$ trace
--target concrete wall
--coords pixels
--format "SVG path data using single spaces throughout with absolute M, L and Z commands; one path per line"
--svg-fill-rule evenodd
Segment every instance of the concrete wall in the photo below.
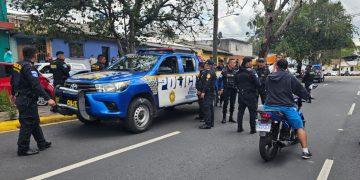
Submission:
M 92 40 L 89 40 L 85 41 L 78 41 L 73 43 L 79 43 L 83 44 L 84 58 L 85 59 L 89 59 L 92 54 L 96 57 L 100 54 L 102 54 L 102 47 L 108 47 L 109 49 L 109 59 L 113 58 L 111 57 L 116 57 L 118 53 L 118 49 L 117 45 L 115 41 L 108 41 Z M 71 57 L 70 56 L 70 50 L 69 43 L 62 39 L 53 39 L 51 43 L 52 47 L 52 54 L 54 57 L 57 51 L 62 51 L 65 53 L 65 57 L 68 58 L 73 58 Z

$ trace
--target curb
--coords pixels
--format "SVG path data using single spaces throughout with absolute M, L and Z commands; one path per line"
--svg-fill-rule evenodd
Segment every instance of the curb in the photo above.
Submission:
M 55 115 L 54 116 L 40 117 L 40 124 L 47 124 L 51 123 L 67 121 L 72 120 L 77 118 L 75 115 L 71 116 Z M 0 132 L 9 131 L 11 131 L 16 130 L 20 128 L 20 125 L 19 120 L 12 120 L 10 121 L 0 122 Z

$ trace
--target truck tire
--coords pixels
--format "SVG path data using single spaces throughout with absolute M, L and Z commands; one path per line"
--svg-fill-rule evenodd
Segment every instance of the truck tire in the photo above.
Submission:
M 84 123 L 86 125 L 95 125 L 100 123 L 100 119 L 97 119 L 97 118 L 93 120 L 88 120 L 84 118 L 79 114 L 77 114 L 77 118 L 78 118 L 80 122 Z
M 153 117 L 153 106 L 151 102 L 148 99 L 144 98 L 135 98 L 131 103 L 128 109 L 128 112 L 127 117 L 125 121 L 125 125 L 127 130 L 133 133 L 140 133 L 145 131 L 148 130 L 152 123 Z

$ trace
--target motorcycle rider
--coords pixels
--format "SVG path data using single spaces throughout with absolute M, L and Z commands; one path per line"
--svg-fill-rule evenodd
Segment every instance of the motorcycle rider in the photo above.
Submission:
M 307 135 L 305 130 L 303 126 L 303 122 L 298 112 L 294 102 L 293 93 L 303 99 L 309 99 L 310 97 L 308 92 L 296 78 L 292 75 L 286 72 L 286 70 L 288 67 L 288 63 L 286 59 L 281 59 L 276 62 L 275 67 L 275 72 L 269 75 L 266 81 L 266 88 L 268 93 L 266 103 L 264 109 L 278 110 L 285 114 L 289 122 L 293 129 L 295 129 L 300 142 L 302 147 L 302 159 L 308 159 L 313 157 L 308 148 L 307 139 Z
M 220 94 L 223 94 L 224 101 L 223 108 L 223 118 L 221 122 L 224 124 L 226 121 L 227 109 L 230 102 L 230 113 L 229 122 L 236 123 L 236 122 L 233 118 L 234 108 L 235 110 L 235 104 L 237 93 L 237 88 L 235 82 L 235 76 L 237 72 L 235 69 L 236 64 L 235 60 L 229 60 L 229 61 L 227 65 L 228 66 L 223 69 L 219 78 L 220 90 Z

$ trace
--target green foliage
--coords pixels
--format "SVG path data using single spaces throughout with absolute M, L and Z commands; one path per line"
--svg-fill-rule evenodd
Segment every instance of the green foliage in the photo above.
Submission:
M 4 90 L 0 90 L 0 112 L 7 112 L 9 116 L 10 119 L 14 119 L 15 118 L 17 113 L 16 110 L 16 109 L 12 104 L 9 97 L 8 92 Z
M 78 40 L 82 38 L 86 39 L 88 35 L 102 37 L 112 37 L 127 44 L 127 49 L 133 51 L 136 44 L 144 37 L 173 38 L 177 35 L 189 33 L 192 34 L 198 32 L 201 28 L 204 20 L 203 13 L 207 9 L 206 0 L 110 0 L 76 0 L 72 1 L 64 0 L 13 0 L 11 5 L 27 12 L 36 14 L 31 17 L 28 29 L 29 30 L 38 34 L 46 34 L 51 37 L 66 37 L 71 40 Z M 117 44 L 121 47 L 121 42 Z
M 338 50 L 344 48 L 352 48 L 354 45 L 352 41 L 353 34 L 356 30 L 351 21 L 351 16 L 347 15 L 343 6 L 340 2 L 334 3 L 328 0 L 319 0 L 313 4 L 305 3 L 302 8 L 299 14 L 295 17 L 288 30 L 280 41 L 274 46 L 275 52 L 279 53 L 281 52 L 285 52 L 290 56 L 295 58 L 299 61 L 301 61 L 305 58 L 318 62 L 328 63 L 333 58 L 339 58 L 341 55 Z
M 329 63 L 331 58 L 337 58 L 341 57 L 341 52 L 338 51 L 343 48 L 352 48 L 354 45 L 352 41 L 353 34 L 357 31 L 351 20 L 353 19 L 346 12 L 341 2 L 332 2 L 328 0 L 319 0 L 313 3 L 306 1 L 304 1 L 300 10 L 296 15 L 283 35 L 271 45 L 271 51 L 278 54 L 283 53 L 295 59 L 300 63 L 305 59 L 309 59 L 316 62 Z M 255 30 L 256 35 L 256 39 L 260 42 L 264 40 L 264 35 L 265 17 L 260 13 L 248 23 L 249 27 Z M 273 29 L 277 29 L 284 20 L 289 10 L 287 10 L 280 14 L 279 18 L 275 19 L 273 26 Z

